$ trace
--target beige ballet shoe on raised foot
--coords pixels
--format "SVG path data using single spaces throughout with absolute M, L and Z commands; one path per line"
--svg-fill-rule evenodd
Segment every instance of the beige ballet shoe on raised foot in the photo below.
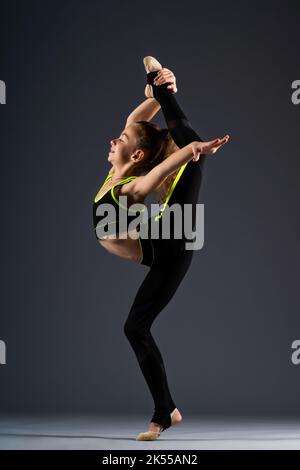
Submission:
M 147 74 L 151 72 L 154 72 L 162 69 L 162 65 L 155 58 L 151 56 L 147 56 L 143 58 L 143 60 L 144 66 Z M 148 84 L 147 84 L 145 88 L 145 95 L 147 98 L 154 97 L 152 85 Z
M 154 72 L 162 69 L 162 65 L 158 62 L 158 60 L 151 56 L 145 56 L 143 59 L 144 66 L 146 71 L 146 73 Z
M 148 431 L 140 433 L 137 435 L 136 440 L 143 441 L 151 441 L 156 440 L 160 437 L 161 433 L 165 430 L 162 425 L 161 427 L 160 425 L 160 430 L 158 431 Z M 177 408 L 176 407 L 170 415 L 172 421 L 172 418 L 174 414 L 177 410 Z M 173 423 L 172 426 L 176 424 L 178 423 Z

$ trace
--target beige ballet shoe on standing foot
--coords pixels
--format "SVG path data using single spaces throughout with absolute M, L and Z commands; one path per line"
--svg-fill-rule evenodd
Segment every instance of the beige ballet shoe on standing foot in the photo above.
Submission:
M 147 74 L 151 72 L 154 72 L 162 69 L 162 65 L 158 62 L 158 60 L 151 56 L 145 56 L 143 59 L 144 66 Z M 147 84 L 145 90 L 145 96 L 154 98 L 152 86 L 149 84 Z
M 159 438 L 161 434 L 164 430 L 163 426 L 160 426 L 160 430 L 158 431 L 148 431 L 140 433 L 137 435 L 136 440 L 145 441 L 151 441 L 156 440 Z M 171 421 L 173 416 L 177 410 L 177 408 L 176 407 L 170 415 L 171 419 Z M 179 421 L 174 423 L 170 426 L 174 426 L 176 423 L 177 425 Z
M 152 441 L 158 439 L 162 431 L 161 430 L 159 431 L 150 431 L 139 433 L 136 438 L 136 440 L 143 441 Z

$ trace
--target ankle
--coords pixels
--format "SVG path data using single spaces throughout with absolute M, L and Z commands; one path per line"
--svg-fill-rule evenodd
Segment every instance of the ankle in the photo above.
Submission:
M 153 85 L 153 82 L 156 76 L 158 71 L 155 71 L 147 73 L 147 84 L 154 86 L 156 85 Z

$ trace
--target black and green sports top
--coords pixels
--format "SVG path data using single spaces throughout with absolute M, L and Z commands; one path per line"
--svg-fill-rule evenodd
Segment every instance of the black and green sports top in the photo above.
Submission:
M 93 206 L 93 222 L 95 234 L 97 239 L 101 239 L 109 235 L 120 235 L 119 219 L 120 215 L 120 210 L 124 210 L 127 211 L 126 224 L 125 230 L 128 230 L 128 226 L 132 220 L 136 219 L 140 213 L 145 210 L 144 204 L 135 204 L 136 210 L 130 210 L 118 200 L 114 192 L 114 188 L 119 185 L 122 185 L 136 178 L 136 176 L 130 176 L 116 183 L 107 191 L 101 196 L 100 193 L 103 188 L 109 181 L 112 177 L 111 173 L 106 178 L 94 199 Z M 105 207 L 107 208 L 101 207 L 105 204 L 109 204 L 111 208 Z

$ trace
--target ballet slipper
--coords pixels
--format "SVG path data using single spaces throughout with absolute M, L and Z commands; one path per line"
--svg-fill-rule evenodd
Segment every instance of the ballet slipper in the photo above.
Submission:
M 163 431 L 174 425 L 179 423 L 176 423 L 172 424 L 172 418 L 177 409 L 176 407 L 170 415 L 170 424 L 164 427 L 158 423 L 156 423 L 154 424 L 159 424 L 160 428 L 160 430 L 158 431 L 148 431 L 140 433 L 137 435 L 136 440 L 143 441 L 150 441 L 157 440 L 160 436 Z
M 143 59 L 144 66 L 147 74 L 151 72 L 156 72 L 162 69 L 162 65 L 155 58 L 151 56 L 145 56 Z M 153 90 L 153 88 L 151 84 L 147 84 L 146 86 L 145 93 L 147 97 L 154 97 Z
M 152 441 L 158 439 L 162 431 L 147 431 L 145 432 L 139 433 L 137 437 L 136 436 L 136 440 L 143 441 Z
M 160 70 L 162 69 L 162 65 L 158 62 L 158 60 L 151 56 L 146 56 L 143 58 L 144 68 L 145 66 L 146 73 L 148 73 Z

